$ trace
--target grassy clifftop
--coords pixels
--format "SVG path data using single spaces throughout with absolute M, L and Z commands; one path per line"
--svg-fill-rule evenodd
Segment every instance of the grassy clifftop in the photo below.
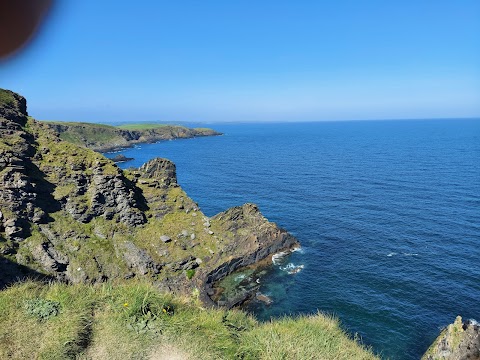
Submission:
M 96 286 L 55 284 L 45 285 L 27 282 L 0 292 L 0 358 L 23 359 L 29 358 L 58 359 L 74 358 L 81 359 L 284 359 L 376 359 L 372 352 L 348 337 L 335 319 L 320 314 L 293 319 L 287 318 L 261 324 L 246 313 L 237 310 L 205 309 L 199 306 L 194 294 L 188 298 L 180 298 L 161 293 L 151 285 L 144 283 L 121 285 L 103 284 Z
M 191 138 L 195 137 L 220 135 L 221 134 L 209 128 L 188 128 L 183 126 L 159 124 L 135 124 L 119 126 L 114 126 L 99 124 L 79 122 L 64 122 L 44 121 L 45 124 L 58 133 L 61 139 L 72 143 L 78 145 L 90 148 L 94 150 L 103 152 L 131 146 L 140 143 L 146 143 L 181 138 Z

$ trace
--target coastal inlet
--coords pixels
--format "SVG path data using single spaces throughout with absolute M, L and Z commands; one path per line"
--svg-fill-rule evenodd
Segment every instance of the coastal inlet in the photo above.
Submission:
M 268 306 L 275 302 L 278 294 L 269 290 L 268 284 L 263 284 L 263 279 L 267 276 L 271 276 L 272 273 L 279 272 L 284 276 L 294 275 L 300 272 L 304 267 L 303 263 L 299 265 L 289 262 L 290 256 L 293 252 L 304 253 L 300 247 L 296 247 L 291 250 L 282 251 L 277 253 L 257 264 L 238 270 L 218 281 L 213 285 L 214 293 L 211 297 L 214 302 L 220 306 L 230 307 L 239 306 L 248 310 L 249 307 Z

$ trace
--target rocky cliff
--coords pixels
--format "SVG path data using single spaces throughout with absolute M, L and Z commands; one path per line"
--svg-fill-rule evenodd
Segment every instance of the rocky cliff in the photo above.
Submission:
M 448 325 L 441 333 L 422 358 L 422 360 L 480 360 L 480 325 L 473 321 L 465 321 L 464 323 L 459 315 L 453 324 Z
M 255 205 L 249 204 L 232 209 L 208 219 L 177 184 L 175 164 L 166 159 L 154 159 L 136 170 L 122 171 L 111 161 L 91 150 L 65 141 L 47 124 L 33 120 L 27 116 L 25 99 L 17 94 L 0 89 L 0 269 L 2 276 L 2 286 L 25 274 L 35 274 L 73 283 L 92 283 L 113 280 L 127 281 L 136 277 L 148 278 L 160 288 L 178 293 L 191 293 L 195 288 L 205 302 L 210 303 L 208 295 L 213 282 L 241 267 L 253 264 L 276 252 L 296 245 L 295 238 L 263 217 Z

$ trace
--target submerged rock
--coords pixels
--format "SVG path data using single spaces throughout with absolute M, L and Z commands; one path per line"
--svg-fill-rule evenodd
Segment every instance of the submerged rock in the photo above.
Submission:
M 255 298 L 256 296 L 256 299 L 266 304 L 267 305 L 271 305 L 273 302 L 273 300 L 268 296 L 259 292 L 257 292 Z

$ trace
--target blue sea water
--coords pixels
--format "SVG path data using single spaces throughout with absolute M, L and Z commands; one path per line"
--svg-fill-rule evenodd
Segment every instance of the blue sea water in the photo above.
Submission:
M 272 297 L 274 303 L 269 306 L 253 303 L 250 308 L 261 320 L 288 314 L 324 312 L 336 315 L 346 329 L 383 356 L 392 359 L 418 359 L 436 337 L 442 327 L 452 322 L 458 316 L 480 319 L 480 120 L 451 120 L 331 122 L 264 124 L 214 124 L 214 129 L 224 132 L 223 136 L 170 141 L 143 145 L 122 152 L 136 160 L 121 164 L 122 168 L 137 167 L 153 157 L 166 157 L 176 162 L 179 183 L 209 217 L 232 206 L 256 202 L 266 217 L 292 232 L 302 244 L 302 250 L 291 255 L 282 266 L 275 266 L 262 281 L 262 292 Z M 305 266 L 297 274 L 288 274 L 285 268 L 288 263 Z

